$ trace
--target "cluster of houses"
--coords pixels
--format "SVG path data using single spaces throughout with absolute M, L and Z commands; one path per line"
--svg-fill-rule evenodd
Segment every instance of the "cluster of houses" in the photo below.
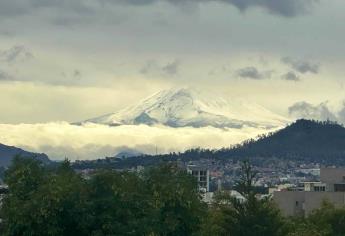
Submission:
M 345 168 L 320 168 L 320 181 L 310 182 L 302 182 L 299 186 L 287 185 L 282 185 L 269 189 L 269 195 L 281 210 L 284 215 L 289 216 L 302 216 L 307 215 L 312 211 L 320 207 L 323 201 L 327 201 L 331 203 L 336 207 L 345 207 Z M 187 165 L 187 172 L 193 175 L 197 180 L 199 189 L 203 196 L 203 200 L 208 203 L 212 203 L 212 198 L 214 193 L 209 191 L 210 187 L 210 174 L 207 166 Z M 241 194 L 233 190 L 229 193 L 241 201 L 245 200 Z M 217 188 L 220 190 L 221 186 Z

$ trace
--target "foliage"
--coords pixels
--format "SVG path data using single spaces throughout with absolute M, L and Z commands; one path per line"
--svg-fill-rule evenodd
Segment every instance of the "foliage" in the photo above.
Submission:
M 72 169 L 68 161 L 63 162 L 60 166 L 54 169 L 47 169 L 39 162 L 31 159 L 17 158 L 6 173 L 5 180 L 9 187 L 9 192 L 3 201 L 3 205 L 1 209 L 2 227 L 2 235 L 118 235 L 191 235 L 199 230 L 201 219 L 205 208 L 200 199 L 194 179 L 185 172 L 171 165 L 152 168 L 141 174 L 106 170 L 98 171 L 87 179 L 83 178 Z
M 195 179 L 184 171 L 171 164 L 148 168 L 144 171 L 139 173 L 121 172 L 110 170 L 100 170 L 90 175 L 86 178 L 75 172 L 67 160 L 56 167 L 48 169 L 36 160 L 16 157 L 12 166 L 5 172 L 5 181 L 9 187 L 8 193 L 3 200 L 3 204 L 1 208 L 1 235 L 9 236 L 50 235 L 89 235 L 93 236 L 114 235 L 125 235 L 170 236 L 175 235 L 188 236 L 192 235 L 215 236 L 334 236 L 345 235 L 345 208 L 337 208 L 328 202 L 324 202 L 320 209 L 313 211 L 308 217 L 284 218 L 270 199 L 257 197 L 253 185 L 256 174 L 248 162 L 243 163 L 240 180 L 237 185 L 238 191 L 243 195 L 244 199 L 235 198 L 227 192 L 218 192 L 213 203 L 208 208 L 202 203 Z
M 85 222 L 83 218 L 86 202 L 85 183 L 70 167 L 69 162 L 64 162 L 55 172 L 47 172 L 44 168 L 38 161 L 31 159 L 27 159 L 16 157 L 12 166 L 6 173 L 5 180 L 9 187 L 9 194 L 5 197 L 1 211 L 1 215 L 3 220 L 3 235 L 79 235 L 84 233 L 84 229 L 83 225 Z
M 90 206 L 89 217 L 91 218 L 90 227 L 90 235 L 144 235 L 150 230 L 146 226 L 149 219 L 149 206 L 147 200 L 148 192 L 147 192 L 145 183 L 134 174 L 125 172 L 121 173 L 107 170 L 96 173 L 90 180 L 89 183 L 89 192 Z
M 308 218 L 308 221 L 312 224 L 316 226 L 319 230 L 323 230 L 327 231 L 323 234 L 325 235 L 334 236 L 338 236 L 345 235 L 345 208 L 336 208 L 334 205 L 327 201 L 323 201 L 321 208 L 317 209 L 310 214 Z
M 288 233 L 289 231 L 288 236 L 325 236 L 325 229 L 320 229 L 316 226 L 308 221 L 307 218 L 301 217 L 292 217 L 287 220 Z
M 150 205 L 153 210 L 152 213 L 152 223 L 154 235 L 182 235 L 180 236 L 191 235 L 199 230 L 201 219 L 206 209 L 204 205 L 201 203 L 200 198 L 195 180 L 185 172 L 181 171 L 176 165 L 166 165 L 159 168 L 152 168 L 144 174 L 144 179 L 147 184 L 150 194 Z
M 291 218 L 289 224 L 289 232 L 288 236 L 341 236 L 345 235 L 345 207 L 337 208 L 332 204 L 326 200 L 322 204 L 320 208 L 315 210 L 308 215 L 304 218 L 300 217 L 295 218 Z

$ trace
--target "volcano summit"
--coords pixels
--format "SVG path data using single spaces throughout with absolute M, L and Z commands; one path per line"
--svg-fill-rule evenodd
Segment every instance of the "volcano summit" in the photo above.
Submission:
M 81 123 L 90 123 L 103 124 L 112 126 L 127 125 L 134 125 L 145 124 L 150 126 L 157 125 L 162 125 L 172 127 L 190 127 L 199 128 L 208 126 L 218 128 L 239 128 L 246 127 L 265 128 L 269 129 L 284 126 L 289 120 L 268 110 L 259 105 L 238 99 L 234 98 L 230 99 L 226 99 L 214 94 L 200 92 L 193 89 L 181 88 L 161 91 L 143 100 L 137 104 L 113 113 L 87 120 Z

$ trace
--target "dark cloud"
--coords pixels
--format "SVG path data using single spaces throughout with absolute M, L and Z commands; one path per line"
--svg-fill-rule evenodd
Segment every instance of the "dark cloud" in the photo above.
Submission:
M 53 8 L 58 9 L 64 9 L 69 11 L 73 11 L 85 14 L 90 13 L 91 9 L 95 6 L 91 1 L 76 0 L 70 1 L 72 0 L 0 0 L 0 14 L 7 17 L 19 15 L 26 14 L 33 10 Z M 104 0 L 99 0 L 94 2 L 100 4 Z
M 328 107 L 326 102 L 316 105 L 311 104 L 304 101 L 302 101 L 294 104 L 288 108 L 289 114 L 292 117 L 297 119 L 301 118 L 319 120 L 323 121 L 327 120 L 338 121 L 337 114 L 336 116 L 333 112 L 332 113 Z
M 151 60 L 150 60 L 146 62 L 145 65 L 141 68 L 139 72 L 142 74 L 148 74 L 152 73 L 152 72 L 157 70 L 159 67 L 156 62 L 157 61 Z
M 163 66 L 158 63 L 157 61 L 153 60 L 148 60 L 145 65 L 140 69 L 140 73 L 148 75 L 155 74 L 159 74 L 165 76 L 173 76 L 178 74 L 180 63 L 178 60 L 175 60 L 164 65 Z
M 269 12 L 274 14 L 281 15 L 287 17 L 292 17 L 303 14 L 309 11 L 312 6 L 316 1 L 314 0 L 222 0 L 222 2 L 224 2 L 232 4 L 242 11 L 244 11 L 252 7 L 260 7 L 265 9 Z
M 3 81 L 12 80 L 12 76 L 5 72 L 1 70 L 0 71 L 0 81 Z
M 310 73 L 316 74 L 320 71 L 319 70 L 320 65 L 306 61 L 301 60 L 297 60 L 289 57 L 284 57 L 280 60 L 284 63 L 288 65 L 293 69 L 299 72 L 304 74 L 309 72 Z
M 178 71 L 180 64 L 177 60 L 176 60 L 172 62 L 167 64 L 168 65 L 163 66 L 162 71 L 169 75 L 175 75 L 179 72 Z
M 243 78 L 259 80 L 263 79 L 267 79 L 271 77 L 272 71 L 259 71 L 256 67 L 250 66 L 248 67 L 242 68 L 238 70 L 237 71 L 236 73 L 238 77 Z
M 73 77 L 76 78 L 80 78 L 82 75 L 81 71 L 80 71 L 76 69 L 75 69 L 73 73 Z
M 309 11 L 317 0 L 97 0 L 93 1 L 73 0 L 74 1 L 66 0 L 0 0 L 0 17 L 5 17 L 7 18 L 25 14 L 42 9 L 54 9 L 63 12 L 71 12 L 77 15 L 88 15 L 98 9 L 104 9 L 111 5 L 115 6 L 119 4 L 126 5 L 142 6 L 159 2 L 167 2 L 173 5 L 198 4 L 214 2 L 229 4 L 234 6 L 243 12 L 250 8 L 257 7 L 264 9 L 270 13 L 287 17 L 292 17 L 303 14 Z
M 15 34 L 12 30 L 4 29 L 5 30 L 1 29 L 0 30 L 0 35 L 3 37 L 11 37 L 15 36 Z
M 199 4 L 199 3 L 216 2 L 230 4 L 234 6 L 243 12 L 250 8 L 254 7 L 258 7 L 262 8 L 266 10 L 270 13 L 287 17 L 292 17 L 306 13 L 310 10 L 314 3 L 319 2 L 316 0 L 164 0 L 167 2 L 177 5 L 194 3 Z M 120 0 L 120 2 L 128 4 L 137 5 L 142 5 L 151 4 L 160 0 Z M 107 0 L 107 2 L 114 2 L 114 0 Z
M 21 45 L 17 45 L 7 50 L 0 50 L 0 61 L 3 61 L 8 63 L 12 63 L 20 61 L 25 61 L 33 58 L 33 54 L 23 46 Z
M 8 17 L 12 17 L 28 13 L 31 9 L 31 3 L 30 1 L 14 0 L 3 0 L 1 1 L 0 2 L 0 17 L 6 18 Z
M 298 75 L 296 75 L 296 73 L 292 71 L 290 71 L 285 74 L 280 77 L 284 80 L 293 81 L 300 81 L 300 79 Z

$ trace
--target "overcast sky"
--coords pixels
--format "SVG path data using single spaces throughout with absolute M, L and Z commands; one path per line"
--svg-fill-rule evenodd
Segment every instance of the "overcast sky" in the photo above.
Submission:
M 238 96 L 258 103 L 280 114 L 287 114 L 292 105 L 297 109 L 316 109 L 323 105 L 336 110 L 345 98 L 344 76 L 345 54 L 345 1 L 337 0 L 160 0 L 0 0 L 0 123 L 29 123 L 59 121 L 78 121 L 115 111 L 159 90 L 177 86 L 189 86 L 219 91 L 225 95 Z

